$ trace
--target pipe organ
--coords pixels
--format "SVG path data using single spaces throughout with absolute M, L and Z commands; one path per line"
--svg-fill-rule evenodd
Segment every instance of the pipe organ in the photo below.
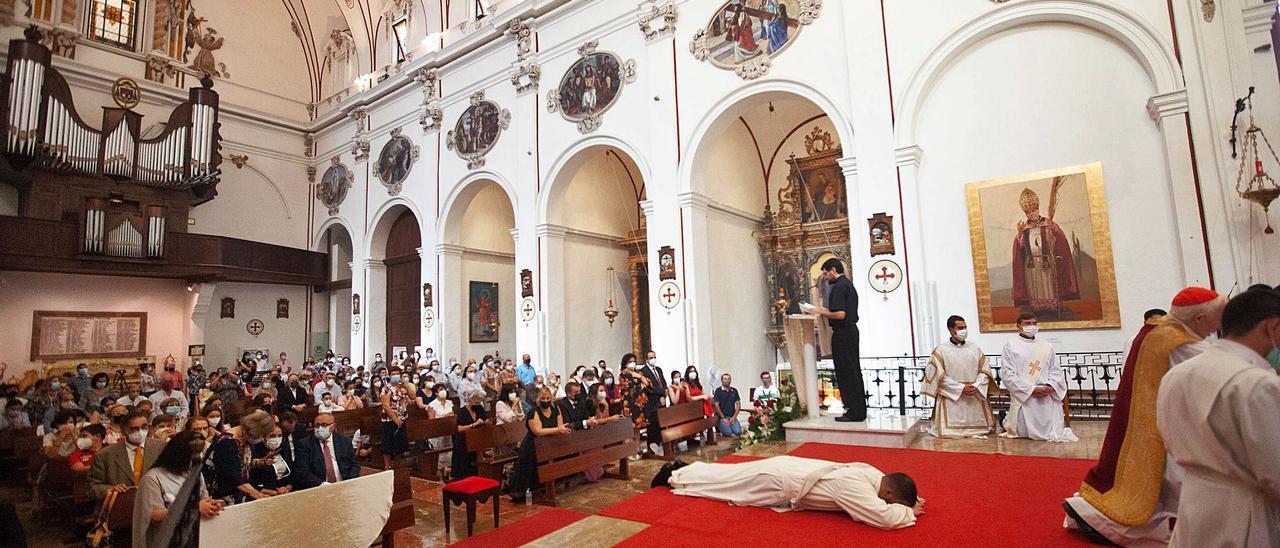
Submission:
M 74 176 L 101 177 L 164 189 L 190 192 L 192 206 L 213 199 L 221 173 L 218 94 L 212 90 L 212 80 L 205 77 L 201 87 L 189 89 L 189 98 L 174 109 L 160 134 L 152 139 L 141 139 L 142 115 L 127 109 L 104 108 L 99 128 L 92 127 L 77 113 L 69 86 L 64 78 L 51 64 L 52 57 L 48 48 L 40 44 L 40 31 L 30 27 L 24 39 L 11 41 L 0 105 L 0 132 L 4 134 L 3 153 L 15 169 L 21 170 L 29 166 L 46 171 Z

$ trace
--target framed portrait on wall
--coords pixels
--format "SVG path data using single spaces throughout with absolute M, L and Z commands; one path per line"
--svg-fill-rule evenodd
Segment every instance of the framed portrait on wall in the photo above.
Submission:
M 532 297 L 534 292 L 533 289 L 532 272 L 528 269 L 523 269 L 520 274 L 521 292 L 521 297 L 523 298 Z
M 499 342 L 499 285 L 494 282 L 470 281 L 469 286 L 469 341 L 473 343 L 490 343 Z
M 659 265 L 659 276 L 660 280 L 674 280 L 676 277 L 675 258 L 674 249 L 670 246 L 663 246 L 658 249 Z
M 1016 318 L 1022 311 L 1036 312 L 1040 325 L 1047 329 L 1120 328 L 1119 308 L 1101 163 L 1089 164 L 974 183 L 966 186 L 976 291 L 980 323 L 983 331 L 1016 331 Z
M 870 252 L 870 256 L 874 257 L 880 255 L 891 255 L 895 254 L 895 249 L 893 231 L 893 217 L 882 212 L 874 214 L 868 221 L 869 230 Z
M 276 318 L 281 319 L 287 319 L 289 316 L 289 299 L 278 299 L 276 309 Z
M 221 301 L 220 318 L 235 318 L 235 299 L 230 297 L 224 297 Z
M 423 304 L 424 308 L 431 308 L 433 305 L 433 289 L 431 283 L 423 283 Z

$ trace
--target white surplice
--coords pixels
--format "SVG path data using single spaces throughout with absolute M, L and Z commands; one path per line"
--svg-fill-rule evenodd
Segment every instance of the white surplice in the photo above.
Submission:
M 1005 344 L 1002 355 L 1003 371 L 1003 381 L 1010 396 L 1010 410 L 1004 422 L 1007 437 L 1018 437 L 1055 442 L 1074 442 L 1079 440 L 1065 424 L 1062 402 L 1067 393 L 1066 378 L 1058 363 L 1052 345 L 1037 339 L 1028 339 L 1019 334 Z M 1052 392 L 1041 396 L 1032 396 L 1032 391 L 1039 386 L 1048 386 Z
M 1218 340 L 1209 350 L 1171 370 L 1162 380 L 1157 401 L 1157 423 L 1169 454 L 1184 470 L 1179 511 L 1170 546 L 1222 546 L 1249 547 L 1280 546 L 1280 426 L 1280 379 L 1261 355 L 1231 340 Z
M 986 357 L 976 343 L 968 342 L 958 345 L 948 341 L 935 348 L 927 364 L 923 393 L 936 399 L 929 432 L 935 436 L 949 437 L 980 436 L 988 434 L 994 427 L 994 419 L 987 400 L 990 372 L 986 365 Z M 979 391 L 971 396 L 962 394 L 967 383 L 973 386 Z
M 861 463 L 842 463 L 788 456 L 779 456 L 761 460 L 736 464 L 694 463 L 673 472 L 671 480 L 675 494 L 717 500 L 741 506 L 768 507 L 779 511 L 810 510 L 845 512 L 856 521 L 883 529 L 896 529 L 914 525 L 915 517 L 911 508 L 900 504 L 890 504 L 879 498 L 878 492 L 883 473 L 869 465 Z

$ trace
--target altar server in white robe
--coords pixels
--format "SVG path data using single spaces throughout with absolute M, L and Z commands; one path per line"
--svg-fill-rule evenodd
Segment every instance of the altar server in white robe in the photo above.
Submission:
M 1280 348 L 1280 293 L 1256 289 L 1240 294 L 1228 303 L 1222 316 L 1222 337 L 1205 352 L 1171 369 L 1163 378 L 1157 398 L 1157 424 L 1169 454 L 1184 470 L 1177 518 L 1170 547 L 1271 547 L 1280 546 L 1280 434 L 1280 380 L 1265 357 Z
M 1079 440 L 1066 425 L 1062 403 L 1067 393 L 1066 378 L 1057 361 L 1052 344 L 1036 338 L 1039 328 L 1035 314 L 1023 311 L 1017 319 L 1019 334 L 1004 345 L 1002 356 L 1004 366 L 1003 380 L 1010 397 L 1010 409 L 1004 421 L 1005 437 L 1022 438 L 1055 442 L 1074 442 Z
M 928 432 L 932 435 L 942 437 L 984 437 L 994 429 L 994 420 L 987 397 L 994 383 L 994 376 L 988 366 L 985 355 L 976 343 L 967 342 L 968 331 L 966 322 L 961 316 L 953 315 L 946 320 L 950 336 L 949 340 L 935 348 L 928 362 L 925 374 L 923 393 L 935 399 L 934 411 Z
M 652 483 L 654 487 L 669 485 L 677 495 L 706 498 L 738 505 L 770 508 L 780 512 L 806 510 L 845 512 L 856 521 L 887 530 L 912 526 L 923 511 L 925 500 L 919 497 L 914 481 L 907 475 L 900 473 L 886 475 L 870 465 L 861 463 L 843 463 L 789 456 L 779 456 L 755 461 L 735 464 L 674 462 L 664 466 Z

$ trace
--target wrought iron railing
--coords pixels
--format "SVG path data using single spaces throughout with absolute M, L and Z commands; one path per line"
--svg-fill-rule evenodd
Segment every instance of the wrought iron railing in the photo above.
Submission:
M 900 414 L 929 416 L 934 406 L 933 399 L 921 393 L 928 356 L 901 357 L 863 357 L 861 363 L 868 406 L 872 409 L 897 409 Z M 1085 352 L 1081 353 L 1058 353 L 1057 357 L 1067 381 L 1072 419 L 1108 419 L 1110 415 L 1122 368 L 1121 352 Z M 1002 389 L 1002 356 L 988 355 L 987 359 Z M 834 370 L 819 368 L 820 386 L 834 385 Z

